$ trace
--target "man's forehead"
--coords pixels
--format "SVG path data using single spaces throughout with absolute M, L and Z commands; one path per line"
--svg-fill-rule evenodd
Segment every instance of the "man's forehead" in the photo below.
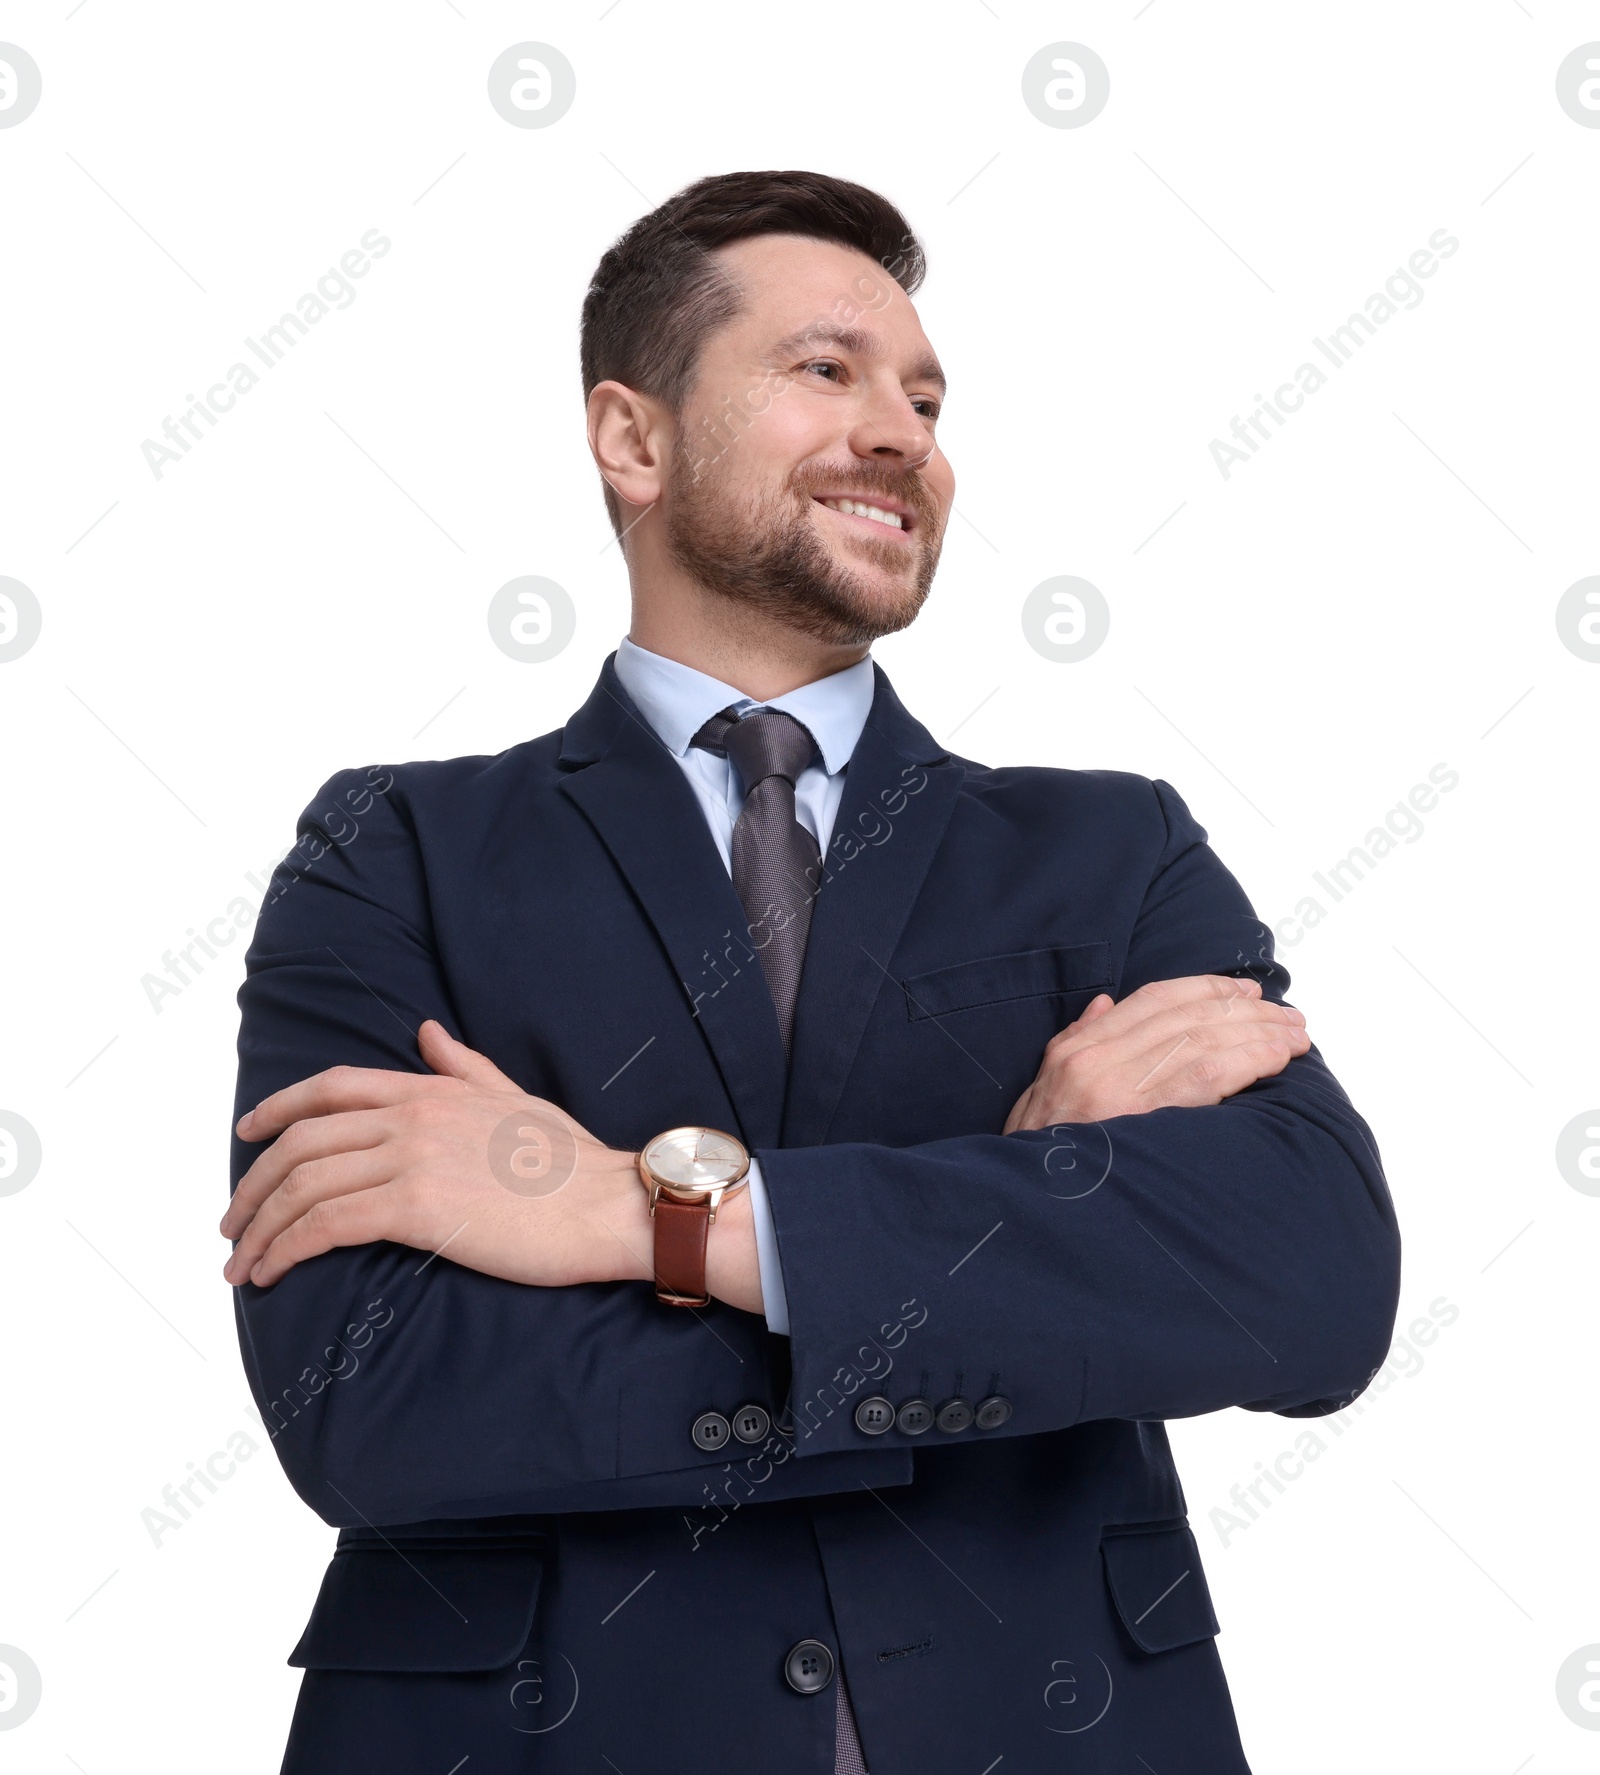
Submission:
M 739 283 L 744 302 L 729 331 L 768 361 L 830 349 L 870 359 L 914 357 L 910 373 L 943 385 L 944 378 L 910 298 L 882 266 L 861 252 L 838 243 L 788 235 L 772 235 L 735 242 L 716 253 Z

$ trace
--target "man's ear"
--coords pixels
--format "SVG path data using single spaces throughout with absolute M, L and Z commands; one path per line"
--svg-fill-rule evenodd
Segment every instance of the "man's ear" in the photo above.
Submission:
M 661 403 L 615 380 L 598 383 L 588 399 L 588 440 L 601 474 L 624 505 L 640 511 L 653 505 L 660 497 L 666 481 L 671 452 L 673 430 L 671 418 Z

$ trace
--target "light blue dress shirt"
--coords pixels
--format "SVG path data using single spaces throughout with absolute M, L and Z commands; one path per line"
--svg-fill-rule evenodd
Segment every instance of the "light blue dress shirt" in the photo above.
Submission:
M 730 876 L 732 832 L 745 798 L 742 782 L 728 759 L 689 743 L 709 718 L 727 708 L 741 715 L 754 708 L 781 709 L 803 724 L 815 739 L 821 759 L 805 768 L 796 784 L 796 814 L 826 853 L 843 793 L 844 774 L 870 712 L 874 694 L 874 672 L 870 659 L 766 702 L 758 702 L 733 687 L 696 670 L 639 647 L 626 638 L 619 643 L 615 663 L 618 678 L 646 720 L 683 769 Z M 752 1159 L 749 1180 L 765 1316 L 771 1332 L 788 1335 L 789 1319 L 774 1224 L 758 1161 Z

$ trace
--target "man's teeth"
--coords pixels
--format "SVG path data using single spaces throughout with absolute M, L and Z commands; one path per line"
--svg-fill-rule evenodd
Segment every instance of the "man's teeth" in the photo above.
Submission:
M 864 502 L 838 498 L 828 498 L 819 501 L 829 508 L 851 515 L 856 515 L 872 519 L 895 528 L 904 528 L 900 514 Z

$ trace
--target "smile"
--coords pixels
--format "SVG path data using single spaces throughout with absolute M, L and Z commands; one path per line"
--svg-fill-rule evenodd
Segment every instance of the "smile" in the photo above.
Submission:
M 901 532 L 910 531 L 910 513 L 897 508 L 856 499 L 829 496 L 817 498 L 816 502 L 831 510 Z

